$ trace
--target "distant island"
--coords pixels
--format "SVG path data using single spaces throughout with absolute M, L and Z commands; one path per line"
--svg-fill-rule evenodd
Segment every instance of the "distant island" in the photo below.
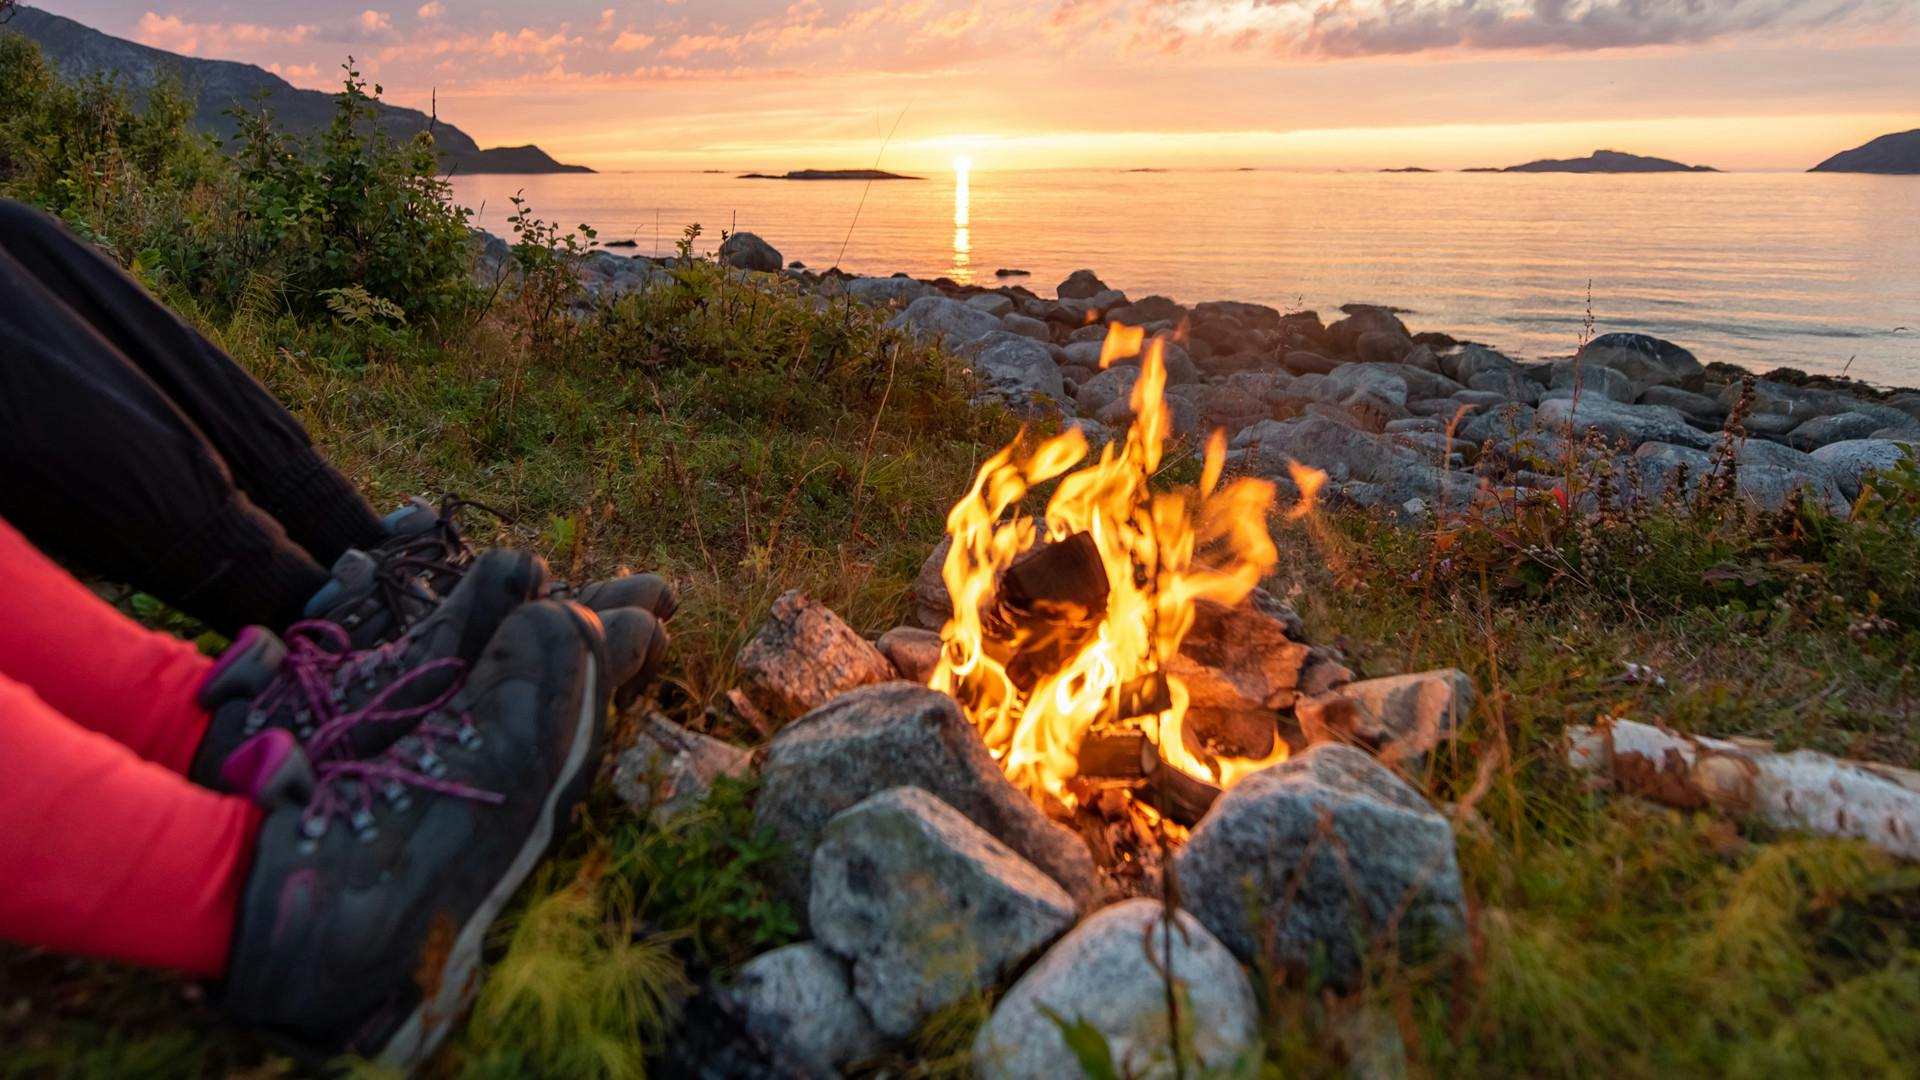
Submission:
M 1810 172 L 1862 173 L 1894 175 L 1920 175 L 1920 128 L 1906 132 L 1884 135 L 1856 148 L 1838 153 L 1812 168 Z
M 736 178 L 745 179 L 799 180 L 805 181 L 826 180 L 920 180 L 924 177 L 897 174 L 875 169 L 820 170 L 815 169 L 803 169 L 777 175 L 758 173 L 741 174 Z
M 1602 173 L 1715 172 L 1720 171 L 1705 165 L 1692 166 L 1666 159 L 1636 155 L 1609 150 L 1598 150 L 1587 157 L 1574 159 L 1546 159 L 1502 168 L 1479 168 L 1463 170 L 1469 172 L 1541 173 Z
M 1382 173 L 1431 173 L 1436 170 L 1420 167 L 1402 167 L 1400 168 L 1384 168 L 1378 171 Z
M 270 107 L 281 130 L 303 135 L 325 129 L 336 113 L 332 94 L 298 88 L 256 65 L 179 55 L 105 34 L 73 20 L 21 5 L 10 20 L 0 25 L 0 34 L 15 32 L 36 43 L 49 64 L 62 76 L 73 80 L 99 73 L 122 81 L 140 99 L 163 80 L 175 79 L 195 101 L 194 126 L 226 140 L 234 137 L 237 121 L 226 112 L 235 106 L 250 111 Z M 398 142 L 410 141 L 419 131 L 431 129 L 442 169 L 467 173 L 591 173 L 590 167 L 560 163 L 534 145 L 481 149 L 472 137 L 446 121 L 416 110 L 379 103 L 377 124 Z

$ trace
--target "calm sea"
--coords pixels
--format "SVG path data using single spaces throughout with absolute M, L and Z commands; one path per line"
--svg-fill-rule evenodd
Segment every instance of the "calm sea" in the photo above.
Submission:
M 1093 267 L 1107 283 L 1137 297 L 1159 292 L 1184 302 L 1236 299 L 1329 312 L 1348 300 L 1387 303 L 1411 310 L 1410 327 L 1445 331 L 1527 357 L 1567 355 L 1579 341 L 1589 302 L 1597 332 L 1636 330 L 1675 340 L 1702 357 L 1762 369 L 1784 364 L 1897 385 L 1920 385 L 1920 178 L 1776 173 L 1626 176 L 1325 173 L 1273 171 L 975 171 L 880 183 L 748 181 L 729 174 L 643 172 L 584 175 L 455 177 L 455 192 L 484 228 L 506 235 L 509 196 L 521 190 L 541 218 L 596 226 L 602 240 L 636 239 L 639 253 L 670 253 L 684 225 L 699 222 L 709 251 L 724 227 L 753 231 L 806 266 L 994 284 L 1000 267 L 1032 271 L 1022 282 L 1044 297 L 1075 267 Z

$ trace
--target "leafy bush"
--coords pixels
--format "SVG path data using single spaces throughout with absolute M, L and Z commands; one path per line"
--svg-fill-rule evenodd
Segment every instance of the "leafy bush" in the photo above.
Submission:
M 325 311 L 329 295 L 352 286 L 399 308 L 409 319 L 437 321 L 464 310 L 474 299 L 466 211 L 450 201 L 448 184 L 440 178 L 431 136 L 423 131 L 410 144 L 396 144 L 377 123 L 378 84 L 370 88 L 349 60 L 333 119 L 326 131 L 306 140 L 286 136 L 274 127 L 271 111 L 233 113 L 241 122 L 236 150 L 246 239 L 257 264 L 279 275 L 296 310 Z

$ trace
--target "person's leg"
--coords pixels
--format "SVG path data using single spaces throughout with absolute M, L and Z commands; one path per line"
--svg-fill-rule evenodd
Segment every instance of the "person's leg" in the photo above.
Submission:
M 113 608 L 50 561 L 5 521 L 0 519 L 0 675 L 29 686 L 58 713 L 131 749 L 137 756 L 184 775 L 205 734 L 209 717 L 196 702 L 196 694 L 216 665 L 186 641 L 142 627 Z
M 387 538 L 380 520 L 355 487 L 315 450 L 307 433 L 271 394 L 223 352 L 177 318 L 102 254 L 77 239 L 54 219 L 22 204 L 0 200 L 0 254 L 11 257 L 16 268 L 39 282 L 66 309 L 110 343 L 192 422 L 231 470 L 234 481 L 253 503 L 282 524 L 288 534 L 325 566 L 350 547 L 373 547 Z
M 85 324 L 4 250 L 0 250 L 0 472 L 0 515 L 44 550 L 89 572 L 133 584 L 227 632 L 251 623 L 282 627 L 300 618 L 307 602 L 330 578 L 309 553 L 290 541 L 280 524 L 237 490 L 223 460 L 198 428 L 110 342 Z
M 248 801 L 199 788 L 98 733 L 85 730 L 58 713 L 29 688 L 0 675 L 0 871 L 0 939 L 60 952 L 177 970 L 197 976 L 217 977 L 225 973 L 237 905 L 243 892 L 260 822 L 260 812 Z

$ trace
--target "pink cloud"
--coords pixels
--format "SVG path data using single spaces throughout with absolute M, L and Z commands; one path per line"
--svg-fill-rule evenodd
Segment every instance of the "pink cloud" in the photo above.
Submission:
M 137 21 L 134 38 L 141 43 L 174 52 L 193 55 L 208 55 L 212 53 L 231 53 L 237 48 L 296 44 L 313 35 L 314 27 L 300 23 L 286 28 L 247 23 L 192 23 L 172 14 L 162 16 L 149 10 Z
M 703 35 L 683 35 L 661 51 L 661 56 L 672 59 L 684 59 L 701 52 L 710 52 L 721 51 L 733 53 L 738 51 L 743 41 L 737 36 Z
M 652 45 L 657 39 L 650 35 L 638 33 L 631 31 L 622 31 L 608 47 L 611 52 L 618 53 L 635 52 L 643 50 Z
M 444 5 L 438 0 L 429 0 L 429 2 L 421 5 L 416 11 L 416 17 L 422 20 L 429 20 L 439 18 L 444 12 Z

